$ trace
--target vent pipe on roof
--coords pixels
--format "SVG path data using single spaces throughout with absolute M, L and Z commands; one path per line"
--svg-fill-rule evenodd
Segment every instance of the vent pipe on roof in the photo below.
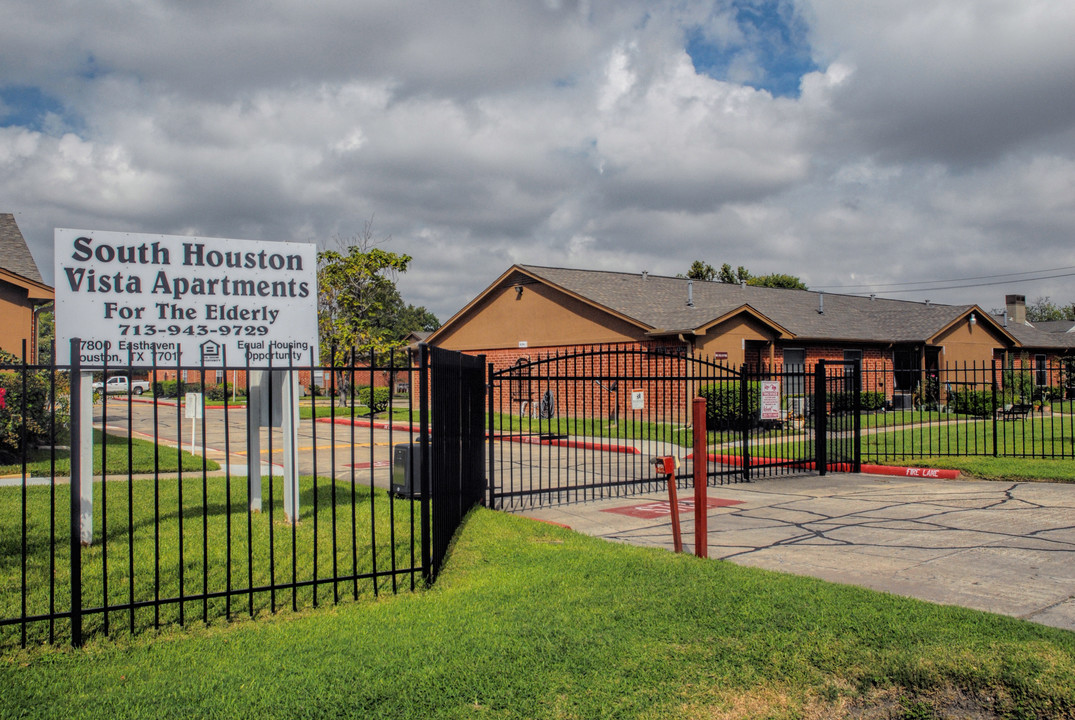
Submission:
M 642 280 L 644 281 L 648 279 L 648 271 L 644 270 L 643 270 L 641 274 Z
M 693 279 L 688 279 L 687 290 L 688 291 L 687 304 L 688 307 L 694 307 L 693 294 Z
M 746 285 L 747 285 L 746 280 L 742 280 L 741 279 L 740 284 L 741 289 L 745 289 Z
M 1002 323 L 1004 328 L 1008 328 L 1008 312 L 1006 308 L 1002 313 Z
M 872 301 L 876 299 L 876 295 L 875 293 L 871 293 L 870 296 L 870 300 Z
M 824 293 L 820 292 L 819 291 L 818 296 L 819 303 L 817 312 L 820 314 L 824 314 Z
M 924 300 L 926 308 L 931 307 L 931 300 L 929 299 Z

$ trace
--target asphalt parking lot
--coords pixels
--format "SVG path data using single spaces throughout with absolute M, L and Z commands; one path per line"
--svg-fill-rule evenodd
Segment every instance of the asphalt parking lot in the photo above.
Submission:
M 948 480 L 848 474 L 783 478 L 709 488 L 708 535 L 709 557 L 745 565 L 810 576 L 939 603 L 956 605 L 1013 616 L 1075 631 L 1075 486 L 1045 483 Z M 521 515 L 565 525 L 577 531 L 613 541 L 672 549 L 672 532 L 666 492 L 523 511 Z M 689 553 L 694 547 L 693 504 L 690 491 L 679 491 L 684 546 Z
M 183 410 L 172 403 L 158 403 L 155 414 L 153 401 L 138 401 L 128 404 L 125 398 L 110 398 L 105 412 L 101 404 L 94 407 L 94 426 L 100 428 L 103 421 L 110 433 L 149 440 L 158 439 L 167 444 L 180 443 L 185 450 L 201 456 L 203 445 L 207 457 L 230 469 L 232 475 L 245 475 L 247 471 L 246 408 L 230 408 L 226 417 L 222 408 L 205 408 L 205 419 L 195 422 L 185 418 Z M 348 422 L 331 423 L 324 419 L 317 422 L 301 420 L 298 432 L 299 473 L 307 476 L 316 473 L 324 478 L 331 473 L 339 479 L 352 478 L 362 484 L 369 484 L 371 475 L 375 486 L 387 488 L 390 481 L 392 450 L 395 445 L 411 442 L 417 436 L 398 423 L 395 427 L 371 427 L 367 421 L 357 421 L 354 427 Z M 262 473 L 267 473 L 271 463 L 276 474 L 282 472 L 283 448 L 280 429 L 273 429 L 271 447 L 268 430 L 262 427 L 260 457 Z

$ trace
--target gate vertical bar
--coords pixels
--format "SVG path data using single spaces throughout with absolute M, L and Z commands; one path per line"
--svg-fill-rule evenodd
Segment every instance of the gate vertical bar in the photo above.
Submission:
M 861 397 L 862 385 L 862 360 L 857 358 L 854 362 L 854 386 L 853 391 L 854 395 L 853 410 L 853 451 L 854 465 L 853 470 L 856 474 L 861 472 L 861 421 L 862 401 Z
M 815 366 L 814 391 L 815 443 L 815 466 L 820 475 L 825 476 L 827 469 L 827 419 L 826 396 L 826 368 L 824 360 L 819 360 Z
M 427 583 L 431 580 L 432 560 L 430 528 L 430 471 L 431 467 L 429 433 L 429 403 L 430 399 L 429 384 L 429 346 L 423 343 L 419 345 L 420 351 L 420 375 L 419 379 L 420 395 L 420 459 L 419 468 L 421 495 L 421 531 L 422 577 Z
M 740 423 L 741 453 L 741 470 L 743 482 L 747 482 L 750 478 L 750 433 L 749 400 L 749 388 L 748 367 L 745 362 L 740 368 L 740 377 L 739 381 L 740 389 Z
M 70 547 L 71 621 L 72 646 L 79 648 L 82 644 L 82 595 L 80 526 L 81 504 L 81 407 L 82 401 L 80 384 L 76 384 L 76 379 L 81 378 L 81 338 L 70 339 L 71 375 L 71 410 L 70 414 L 71 430 L 70 464 Z
M 486 441 L 488 454 L 487 461 L 488 482 L 487 493 L 487 507 L 495 509 L 495 491 L 496 483 L 494 443 L 495 419 L 494 384 L 494 364 L 490 362 L 487 366 L 487 390 L 488 432 Z

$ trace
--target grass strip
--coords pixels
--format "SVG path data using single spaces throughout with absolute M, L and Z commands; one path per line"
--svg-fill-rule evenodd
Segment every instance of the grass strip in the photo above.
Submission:
M 157 463 L 160 471 L 165 473 L 176 472 L 181 462 L 184 471 L 202 471 L 203 458 L 172 446 L 162 445 L 156 446 L 150 441 L 114 434 L 103 435 L 100 430 L 93 429 L 93 473 L 98 476 L 102 471 L 102 436 L 107 446 L 107 452 L 103 454 L 107 459 L 106 471 L 110 475 L 154 473 L 154 448 L 159 447 Z M 34 477 L 50 477 L 52 473 L 51 451 L 46 449 L 35 449 L 28 452 L 27 475 Z M 70 450 L 57 448 L 55 452 L 55 471 L 57 476 L 66 477 L 70 475 Z M 0 465 L 0 475 L 22 475 L 22 463 Z M 206 460 L 207 470 L 219 470 L 219 464 L 212 460 Z M 128 453 L 128 443 L 133 452 Z
M 116 641 L 95 641 L 82 651 L 31 650 L 19 652 L 0 665 L 0 705 L 28 717 L 285 718 L 306 717 L 451 718 L 696 718 L 939 717 L 945 699 L 955 695 L 982 712 L 966 717 L 1063 718 L 1075 713 L 1075 634 L 1009 618 L 655 550 L 613 544 L 508 515 L 479 510 L 469 517 L 433 590 L 297 616 Z
M 419 511 L 412 502 L 345 481 L 318 480 L 315 494 L 313 477 L 300 478 L 300 521 L 293 526 L 284 520 L 282 478 L 273 478 L 271 514 L 269 482 L 263 483 L 263 511 L 250 513 L 246 478 L 197 477 L 145 479 L 94 484 L 94 542 L 82 550 L 83 607 L 137 603 L 245 588 L 316 580 L 319 604 L 411 587 L 412 575 L 402 573 L 420 563 L 420 551 L 410 542 L 420 534 Z M 25 599 L 27 616 L 49 613 L 51 587 L 57 611 L 70 609 L 69 485 L 26 487 L 27 584 L 22 584 L 22 488 L 0 487 L 0 618 L 18 618 Z M 227 617 L 229 604 L 223 597 L 163 604 L 135 609 L 133 621 L 128 610 L 109 612 L 110 632 L 129 632 L 180 622 L 219 622 Z M 270 591 L 231 596 L 231 615 L 259 615 L 272 610 Z M 294 590 L 276 589 L 276 606 L 303 608 L 314 604 L 312 584 Z M 0 651 L 19 643 L 19 625 L 0 627 Z M 379 572 L 396 569 L 401 575 L 333 582 L 331 577 L 370 574 L 376 561 Z M 85 618 L 85 632 L 90 636 L 104 631 L 104 613 L 95 613 Z M 28 642 L 45 642 L 49 626 L 43 622 L 28 626 Z M 57 620 L 58 637 L 69 637 L 69 622 Z

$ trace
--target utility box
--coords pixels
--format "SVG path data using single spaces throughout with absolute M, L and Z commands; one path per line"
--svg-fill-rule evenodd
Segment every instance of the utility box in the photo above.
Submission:
M 423 465 L 422 454 L 422 447 L 420 443 L 409 443 L 395 446 L 393 456 L 391 491 L 398 496 L 410 498 L 419 498 L 421 494 L 421 474 Z

